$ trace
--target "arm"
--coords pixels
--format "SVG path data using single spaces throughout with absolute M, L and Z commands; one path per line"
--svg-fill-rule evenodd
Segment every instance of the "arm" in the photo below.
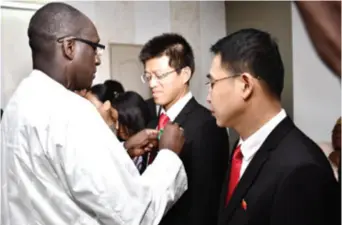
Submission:
M 274 206 L 273 206 L 271 215 L 270 224 L 273 225 L 325 225 L 327 224 L 336 225 L 340 224 L 340 197 L 337 183 L 332 175 L 318 166 L 314 165 L 307 165 L 296 169 L 288 176 L 280 186 L 275 196 Z
M 341 2 L 337 1 L 319 1 L 315 2 L 309 1 L 295 1 L 312 42 L 318 54 L 322 60 L 328 67 L 331 70 L 339 77 L 341 76 Z
M 159 223 L 166 209 L 170 207 L 181 195 L 187 188 L 187 180 L 183 165 L 176 154 L 168 150 L 162 150 L 153 164 L 149 167 L 149 172 L 141 176 L 120 142 L 116 138 L 93 107 L 90 107 L 82 110 L 82 114 L 78 114 L 72 118 L 65 134 L 66 139 L 63 154 L 61 158 L 66 179 L 72 196 L 75 200 L 82 208 L 95 215 L 102 224 L 128 224 L 132 225 L 143 224 L 150 225 Z
M 189 213 L 190 217 L 190 224 L 197 225 L 209 225 L 216 224 L 219 206 L 219 200 L 226 170 L 228 165 L 229 145 L 227 132 L 225 128 L 218 128 L 214 119 L 210 119 L 199 128 L 193 143 L 192 153 L 191 174 L 192 174 L 191 183 L 189 183 L 189 189 L 191 193 L 192 205 Z

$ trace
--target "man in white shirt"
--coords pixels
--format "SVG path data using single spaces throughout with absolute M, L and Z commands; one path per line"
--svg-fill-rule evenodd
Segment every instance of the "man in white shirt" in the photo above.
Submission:
M 112 225 L 145 225 L 158 224 L 164 214 L 180 197 L 187 188 L 187 178 L 183 165 L 177 155 L 181 150 L 184 140 L 182 132 L 177 125 L 168 124 L 165 128 L 165 134 L 161 138 L 159 144 L 160 153 L 153 164 L 141 176 L 124 148 L 128 149 L 147 148 L 157 135 L 155 131 L 149 130 L 140 132 L 122 145 L 113 134 L 93 105 L 89 101 L 74 93 L 74 91 L 90 88 L 96 70 L 96 66 L 100 64 L 99 51 L 105 47 L 99 43 L 98 34 L 94 25 L 86 16 L 74 8 L 64 3 L 50 3 L 38 10 L 31 19 L 28 31 L 29 41 L 32 52 L 34 71 L 22 81 L 7 105 L 1 125 L 1 224 L 8 225 L 40 224 L 49 225 L 97 225 L 101 224 Z
M 219 126 L 234 128 L 241 138 L 233 153 L 230 160 L 225 184 L 222 191 L 218 225 L 311 225 L 340 224 L 340 202 L 338 185 L 334 177 L 328 161 L 317 145 L 300 131 L 286 114 L 281 105 L 281 95 L 284 83 L 284 68 L 277 44 L 268 33 L 251 28 L 237 31 L 217 41 L 211 48 L 214 56 L 208 78 L 209 90 L 208 99 Z

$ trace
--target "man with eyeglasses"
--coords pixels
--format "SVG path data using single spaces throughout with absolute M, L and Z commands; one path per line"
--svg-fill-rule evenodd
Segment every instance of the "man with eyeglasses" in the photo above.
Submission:
M 340 224 L 340 209 L 339 188 L 327 159 L 317 145 L 298 129 L 281 106 L 281 95 L 284 84 L 284 68 L 278 46 L 269 33 L 255 29 L 250 28 L 237 31 L 219 40 L 212 46 L 211 50 L 214 56 L 210 70 L 208 99 L 219 126 L 234 128 L 240 137 L 231 157 L 225 183 L 222 190 L 218 225 L 323 225 L 327 224 L 334 225 Z
M 181 224 L 192 225 L 211 225 L 216 223 L 218 210 L 219 197 L 225 171 L 227 167 L 228 153 L 228 137 L 226 129 L 217 127 L 215 120 L 210 111 L 197 102 L 190 91 L 189 84 L 195 69 L 194 55 L 191 47 L 187 41 L 180 35 L 171 33 L 167 33 L 153 38 L 146 43 L 140 53 L 140 59 L 144 66 L 144 72 L 141 78 L 143 83 L 150 86 L 155 103 L 162 107 L 158 120 L 151 121 L 150 128 L 155 128 L 162 130 L 164 125 L 168 120 L 179 124 L 184 130 L 185 137 L 186 141 L 180 156 L 183 162 L 188 175 L 189 189 L 165 216 L 160 224 L 163 225 L 177 225 Z M 154 151 L 145 155 L 145 165 L 150 164 L 158 153 Z
M 99 37 L 95 26 L 86 16 L 76 9 L 64 3 L 50 3 L 39 9 L 30 20 L 28 32 L 33 61 L 33 72 L 22 81 L 6 107 L 1 126 L 1 224 L 6 225 L 42 224 L 47 225 L 139 225 L 157 225 L 165 213 L 180 197 L 187 188 L 187 177 L 182 163 L 178 156 L 184 143 L 183 132 L 178 125 L 168 124 L 165 128 L 164 133 L 159 142 L 160 153 L 153 164 L 141 176 L 125 150 L 150 149 L 158 136 L 156 130 L 145 130 L 132 137 L 123 144 L 119 142 L 91 103 L 74 92 L 80 90 L 87 89 L 91 86 L 96 70 L 96 66 L 100 64 L 100 51 L 104 49 L 104 45 L 99 44 Z M 103 106 L 99 105 L 98 110 L 104 114 Z

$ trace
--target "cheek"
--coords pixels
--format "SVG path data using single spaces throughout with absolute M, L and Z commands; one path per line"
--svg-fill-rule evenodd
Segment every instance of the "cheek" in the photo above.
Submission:
M 179 90 L 179 81 L 177 80 L 173 80 L 169 79 L 171 80 L 164 80 L 162 84 L 161 85 L 163 92 L 163 98 L 168 100 L 174 96 L 176 92 L 177 94 Z

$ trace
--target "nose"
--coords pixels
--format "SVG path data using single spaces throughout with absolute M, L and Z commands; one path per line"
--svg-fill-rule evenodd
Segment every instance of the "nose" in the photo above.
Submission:
M 207 98 L 206 99 L 209 104 L 211 104 L 211 92 L 209 89 L 207 96 Z
M 157 86 L 158 83 L 155 77 L 153 75 L 149 81 L 149 87 L 152 89 Z

